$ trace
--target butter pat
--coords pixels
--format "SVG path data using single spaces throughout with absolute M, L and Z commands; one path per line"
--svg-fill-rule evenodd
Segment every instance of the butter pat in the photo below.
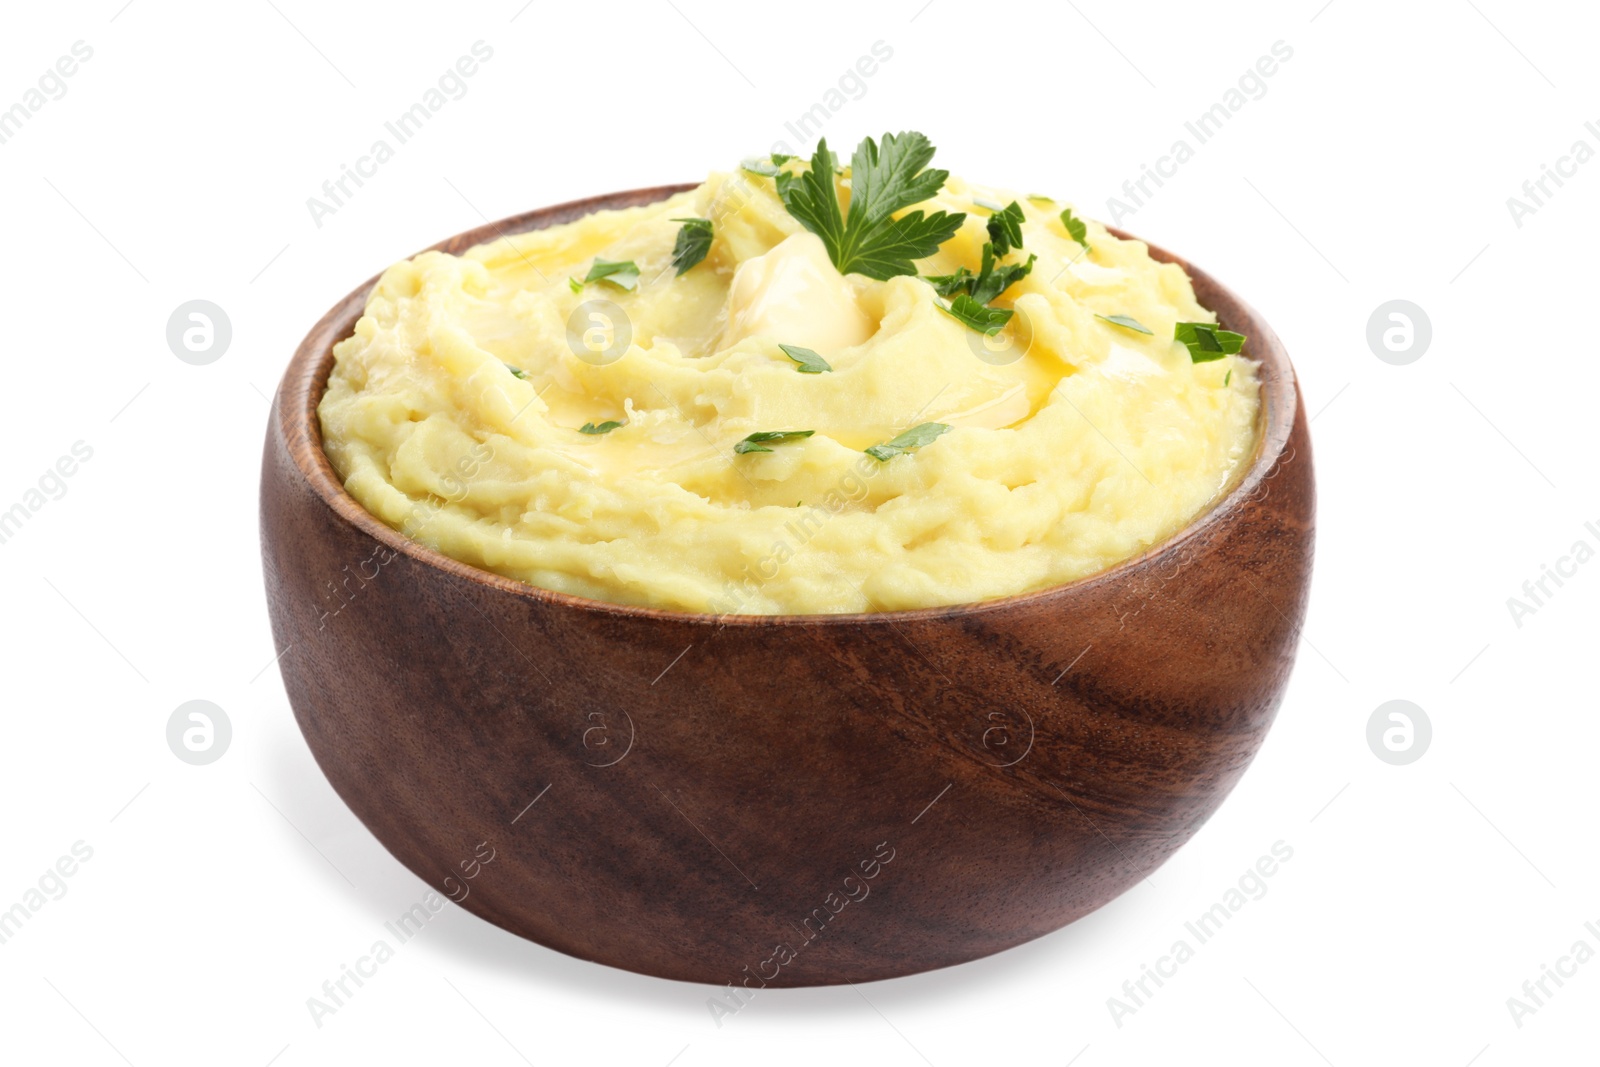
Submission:
M 874 321 L 863 311 L 849 282 L 835 269 L 820 238 L 808 231 L 789 236 L 765 254 L 743 261 L 735 271 L 728 298 L 728 325 L 722 341 L 725 348 L 749 337 L 765 337 L 777 342 L 810 348 L 825 354 L 865 343 L 874 333 Z

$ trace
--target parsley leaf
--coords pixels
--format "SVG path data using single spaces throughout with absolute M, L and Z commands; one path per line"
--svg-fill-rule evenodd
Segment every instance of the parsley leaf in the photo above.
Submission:
M 947 306 L 936 302 L 937 307 L 965 325 L 986 335 L 997 334 L 1013 316 L 1015 311 L 1009 309 L 989 307 L 966 293 L 958 293 Z
M 963 266 L 958 268 L 954 274 L 939 276 L 928 276 L 924 279 L 931 283 L 939 296 L 949 297 L 958 292 L 970 293 L 972 288 L 976 281 L 977 276 Z
M 947 297 L 963 292 L 981 304 L 990 303 L 1014 283 L 1029 274 L 1037 257 L 1031 254 L 1026 262 L 995 266 L 995 249 L 991 243 L 984 243 L 979 274 L 974 274 L 963 266 L 953 274 L 941 276 L 929 276 L 924 279 L 931 283 L 939 295 Z
M 1085 223 L 1074 216 L 1071 208 L 1066 208 L 1060 214 L 1061 220 L 1070 237 L 1079 244 L 1085 251 L 1089 251 L 1090 247 L 1086 239 L 1087 228 Z
M 948 424 L 933 422 L 921 424 L 904 432 L 887 442 L 871 446 L 863 451 L 881 462 L 886 462 L 895 456 L 903 454 L 929 444 L 952 428 Z
M 987 220 L 987 229 L 996 257 L 1004 256 L 1013 248 L 1021 248 L 1023 244 L 1021 226 L 1025 219 L 1023 212 L 1018 202 L 1013 201 L 1008 205 L 994 214 Z
M 798 364 L 797 370 L 801 373 L 816 373 L 829 372 L 833 369 L 829 363 L 815 351 L 805 347 L 780 344 L 780 348 L 787 356 Z
M 961 226 L 966 214 L 940 211 L 927 216 L 919 209 L 896 219 L 893 213 L 935 196 L 948 177 L 948 171 L 926 168 L 934 153 L 934 146 L 921 133 L 907 132 L 884 135 L 881 146 L 870 137 L 863 139 L 852 156 L 850 207 L 842 213 L 833 178 L 833 155 L 821 139 L 809 169 L 799 175 L 784 170 L 776 175 L 776 190 L 790 214 L 805 228 L 819 236 L 839 273 L 857 273 L 879 280 L 917 273 L 912 260 L 932 255 Z
M 776 177 L 785 163 L 798 157 L 793 155 L 777 153 L 773 153 L 766 159 L 759 157 L 752 157 L 741 161 L 740 169 L 755 174 L 766 177 Z
M 587 422 L 578 429 L 580 433 L 591 435 L 599 435 L 606 434 L 624 425 L 622 421 L 608 420 L 597 425 L 592 422 Z
M 640 274 L 639 269 L 633 261 L 610 261 L 597 257 L 583 281 L 584 284 L 601 281 L 627 291 L 636 290 Z
M 814 430 L 788 430 L 784 431 L 765 431 L 752 433 L 734 445 L 733 452 L 741 454 L 756 452 L 773 452 L 771 448 L 765 447 L 765 442 L 780 443 L 788 440 L 808 438 L 814 434 Z
M 985 244 L 980 270 L 971 289 L 971 295 L 976 301 L 986 304 L 990 303 L 1014 283 L 1029 274 L 1037 257 L 1031 254 L 1026 262 L 996 266 L 990 246 Z
M 1222 329 L 1215 324 L 1188 322 L 1180 322 L 1175 325 L 1175 339 L 1183 343 L 1189 350 L 1193 364 L 1218 360 L 1227 355 L 1240 352 L 1246 339 L 1244 335 Z
M 951 275 L 926 277 L 940 296 L 954 296 L 949 305 L 935 303 L 943 311 L 969 327 L 987 335 L 992 335 L 1000 331 L 1014 314 L 1013 310 L 987 306 L 1014 283 L 1030 273 L 1037 257 L 1031 254 L 1026 262 L 996 265 L 994 244 L 984 243 L 979 273 L 975 275 L 963 266 Z
M 673 251 L 672 262 L 679 277 L 704 259 L 710 248 L 713 236 L 713 223 L 708 219 L 698 217 L 673 219 L 684 224 L 679 230 Z
M 1118 314 L 1109 316 L 1096 314 L 1095 317 L 1109 323 L 1143 334 L 1153 336 L 1153 332 L 1135 319 L 1129 316 Z

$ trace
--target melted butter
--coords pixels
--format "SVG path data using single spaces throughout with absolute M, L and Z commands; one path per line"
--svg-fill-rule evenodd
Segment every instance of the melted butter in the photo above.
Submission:
M 995 429 L 1010 426 L 1028 417 L 1032 411 L 1028 390 L 1023 382 L 1017 381 L 999 395 L 964 410 L 942 414 L 938 420 L 952 426 L 968 426 Z
M 749 259 L 737 267 L 729 294 L 727 327 L 721 343 L 726 348 L 746 338 L 758 336 L 827 353 L 863 344 L 875 331 L 875 322 L 861 309 L 853 289 L 832 263 L 820 238 L 808 232 L 791 235 L 765 254 Z

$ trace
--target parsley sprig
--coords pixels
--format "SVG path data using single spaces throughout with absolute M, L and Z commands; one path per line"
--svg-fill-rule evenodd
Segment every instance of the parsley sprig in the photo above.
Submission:
M 883 135 L 881 146 L 870 137 L 863 139 L 852 156 L 850 172 L 851 190 L 849 209 L 842 212 L 834 179 L 834 157 L 822 139 L 808 169 L 798 174 L 782 169 L 775 177 L 777 191 L 789 213 L 808 230 L 820 238 L 839 273 L 858 273 L 877 280 L 917 273 L 913 260 L 931 255 L 955 233 L 967 216 L 962 213 L 912 211 L 896 219 L 894 213 L 930 199 L 942 188 L 949 172 L 926 167 L 934 155 L 934 147 L 923 134 L 914 131 Z

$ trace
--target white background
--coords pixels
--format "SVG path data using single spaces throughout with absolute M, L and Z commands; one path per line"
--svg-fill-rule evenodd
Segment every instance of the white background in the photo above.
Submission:
M 1600 864 L 1594 854 L 1598 560 L 1585 565 L 1518 627 L 1506 602 L 1600 523 L 1595 474 L 1597 160 L 1516 225 L 1505 202 L 1600 120 L 1592 6 L 1495 0 L 1077 4 L 608 2 L 314 4 L 304 0 L 16 5 L 0 38 L 0 107 L 10 106 L 79 39 L 94 55 L 0 151 L 5 410 L 0 510 L 12 506 L 79 440 L 94 454 L 0 551 L 6 638 L 0 910 L 18 902 L 78 840 L 94 854 L 0 951 L 0 1059 L 15 1063 L 267 1065 L 399 1062 L 705 1064 L 1226 1063 L 1446 1065 L 1593 1062 L 1600 961 L 1587 964 L 1519 1027 L 1505 1002 L 1600 922 Z M 1272 320 L 1294 357 L 1313 422 L 1320 495 L 1317 577 L 1298 665 L 1275 729 L 1237 791 L 1199 835 L 1148 882 L 1076 925 L 1003 955 L 934 974 L 862 986 L 765 993 L 719 1029 L 705 1006 L 712 989 L 603 969 L 518 940 L 451 905 L 318 1028 L 305 1005 L 428 888 L 387 854 L 332 794 L 298 734 L 272 658 L 257 548 L 257 477 L 268 397 L 300 336 L 338 297 L 392 260 L 487 219 L 598 192 L 698 178 L 770 146 L 880 39 L 894 53 L 824 128 L 837 149 L 884 130 L 923 129 L 953 173 L 1071 200 L 1093 217 L 1280 39 L 1294 50 L 1266 86 L 1124 225 L 1205 265 Z M 480 38 L 495 52 L 455 99 L 319 229 L 305 204 Z M 1280 839 L 1295 850 L 1267 887 L 1120 1027 L 1106 1005 Z M 164 740 L 171 711 L 196 697 L 217 702 L 233 721 L 232 747 L 209 767 L 180 763 Z M 1425 708 L 1435 737 L 1420 761 L 1391 767 L 1367 749 L 1366 722 L 1379 703 L 1399 697 Z M 231 316 L 232 347 L 209 367 L 180 363 L 164 341 L 171 310 L 201 297 Z M 1364 337 L 1373 308 L 1400 297 L 1427 310 L 1434 340 L 1412 365 L 1380 362 Z

